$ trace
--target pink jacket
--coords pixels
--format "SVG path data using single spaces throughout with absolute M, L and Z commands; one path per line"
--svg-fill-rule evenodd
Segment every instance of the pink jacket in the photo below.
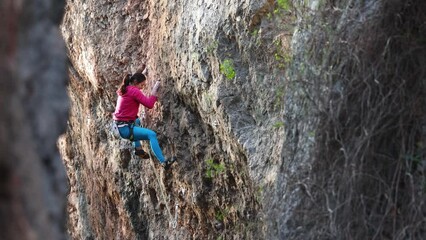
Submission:
M 113 117 L 114 120 L 123 121 L 134 121 L 137 117 L 140 103 L 141 104 L 150 109 L 154 107 L 154 105 L 157 100 L 157 96 L 151 96 L 147 97 L 136 87 L 131 85 L 126 87 L 126 93 L 122 95 L 119 90 L 117 92 L 118 96 L 116 108 Z

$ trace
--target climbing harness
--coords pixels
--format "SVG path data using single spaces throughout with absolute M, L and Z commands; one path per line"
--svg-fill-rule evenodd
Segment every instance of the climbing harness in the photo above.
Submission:
M 115 123 L 117 127 L 118 128 L 125 127 L 129 127 L 130 134 L 131 135 L 127 138 L 131 141 L 135 140 L 134 139 L 133 129 L 135 125 L 135 122 L 133 121 L 117 121 L 116 119 Z
M 110 125 L 111 132 L 114 137 L 118 139 L 118 138 L 122 138 L 121 137 L 117 124 L 114 122 L 113 121 Z
M 150 161 L 152 169 L 156 176 L 157 181 L 160 188 L 160 190 L 162 197 L 166 204 L 165 205 L 170 218 L 171 224 L 173 228 L 174 229 L 175 229 L 177 225 L 178 215 L 178 205 L 176 202 L 175 209 L 175 216 L 173 217 L 170 209 L 168 205 L 169 197 L 166 198 L 164 187 L 160 180 L 159 180 L 157 172 L 155 169 L 154 163 L 153 163 L 151 154 L 149 153 L 151 161 Z

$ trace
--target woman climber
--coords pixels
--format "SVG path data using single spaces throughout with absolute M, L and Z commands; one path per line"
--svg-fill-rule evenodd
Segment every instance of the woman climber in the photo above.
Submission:
M 166 170 L 176 159 L 174 156 L 166 159 L 163 155 L 156 136 L 155 132 L 149 129 L 141 127 L 140 120 L 137 115 L 139 110 L 139 106 L 140 104 L 152 110 L 157 99 L 157 92 L 161 82 L 157 81 L 153 88 L 149 97 L 143 94 L 140 89 L 142 89 L 146 83 L 146 78 L 145 74 L 139 71 L 134 74 L 129 74 L 124 77 L 120 86 L 117 92 L 118 96 L 116 108 L 113 117 L 115 123 L 119 131 L 121 137 L 132 141 L 135 148 L 134 154 L 144 159 L 150 158 L 149 156 L 142 148 L 140 140 L 149 140 L 152 152 Z

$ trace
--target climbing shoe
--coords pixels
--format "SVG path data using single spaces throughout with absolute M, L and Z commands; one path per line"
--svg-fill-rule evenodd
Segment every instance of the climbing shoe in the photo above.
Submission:
M 172 164 L 176 161 L 176 157 L 174 156 L 169 158 L 168 158 L 164 161 L 162 165 L 164 166 L 162 167 L 166 170 L 169 169 Z
M 134 152 L 134 154 L 138 156 L 143 159 L 147 159 L 149 158 L 149 154 L 142 149 L 135 149 Z

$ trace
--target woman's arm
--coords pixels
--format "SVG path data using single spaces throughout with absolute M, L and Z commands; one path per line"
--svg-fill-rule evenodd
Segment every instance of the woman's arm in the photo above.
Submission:
M 150 96 L 148 97 L 143 94 L 139 89 L 133 89 L 132 87 L 131 91 L 132 95 L 136 100 L 138 102 L 148 108 L 151 109 L 153 108 L 157 100 L 157 97 L 155 96 Z

